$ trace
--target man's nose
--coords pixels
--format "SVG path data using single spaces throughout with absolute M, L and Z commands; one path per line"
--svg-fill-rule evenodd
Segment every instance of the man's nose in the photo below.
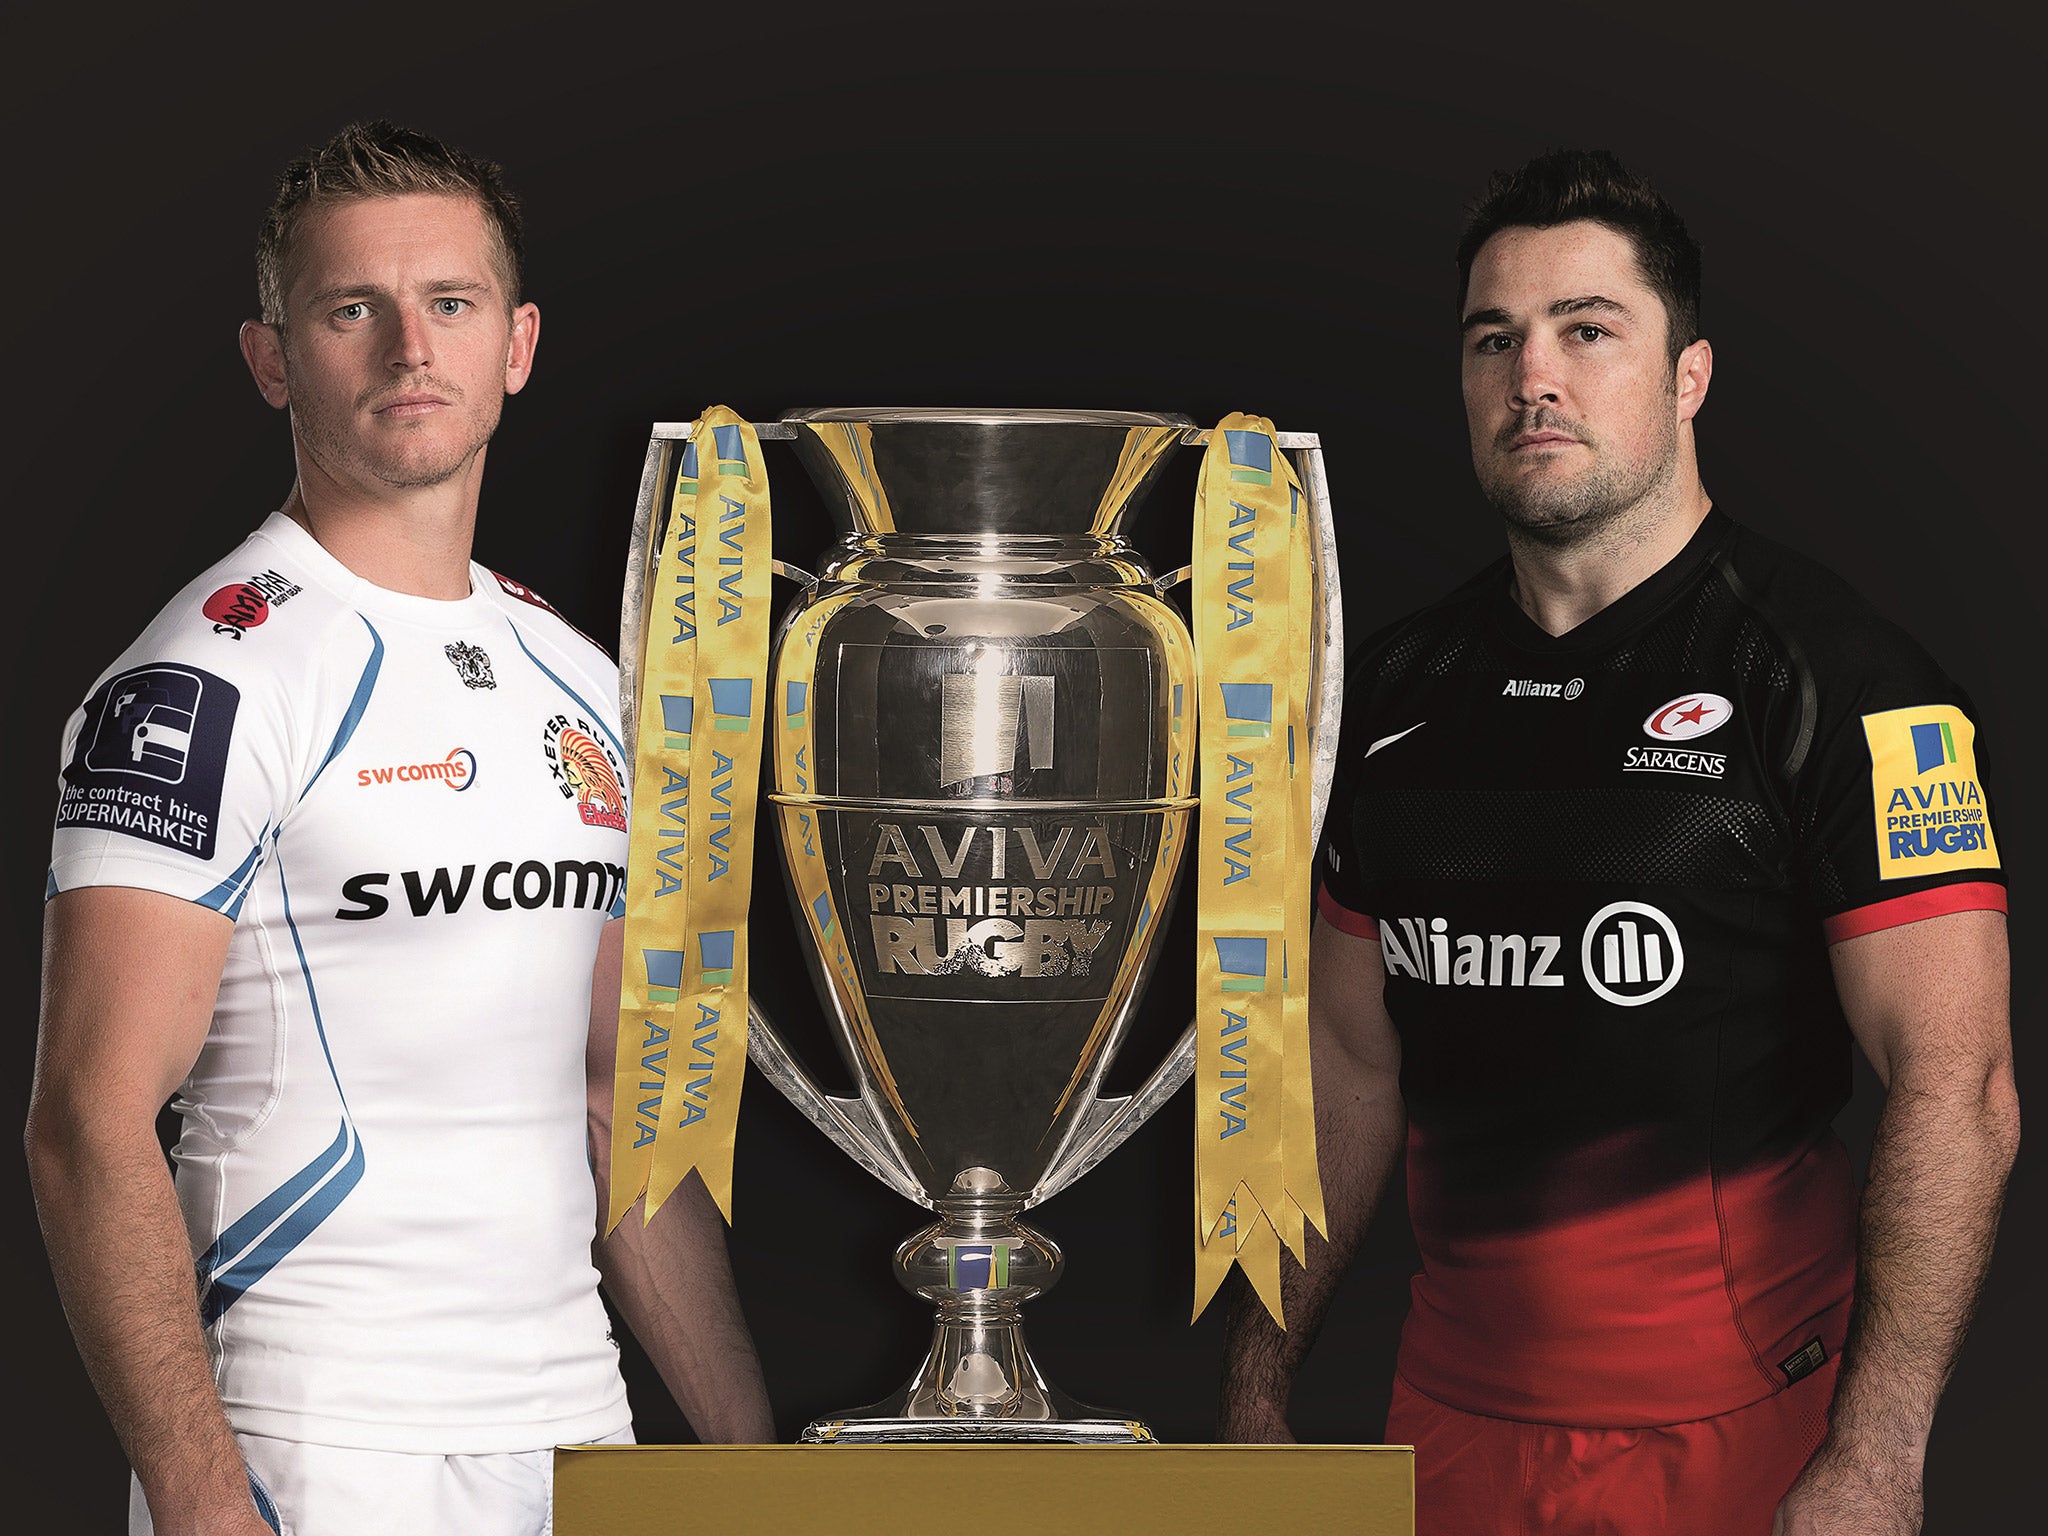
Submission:
M 1510 383 L 1510 406 L 1519 411 L 1542 405 L 1555 405 L 1561 400 L 1562 388 L 1558 352 L 1545 337 L 1531 337 L 1516 351 Z
M 395 317 L 387 341 L 387 362 L 394 370 L 409 371 L 426 368 L 432 363 L 430 336 L 423 317 L 402 307 Z

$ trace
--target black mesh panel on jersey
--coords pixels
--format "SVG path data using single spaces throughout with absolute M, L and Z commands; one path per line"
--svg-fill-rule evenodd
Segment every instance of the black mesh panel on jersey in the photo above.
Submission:
M 1361 805 L 1354 829 L 1357 847 L 1376 880 L 1438 880 L 1624 881 L 1740 890 L 1780 887 L 1786 852 L 1781 836 L 1764 807 L 1737 800 L 1626 785 L 1609 787 L 1392 791 L 1374 797 L 1368 814 Z
M 1721 580 L 1702 582 L 1681 608 L 1662 621 L 1652 624 L 1599 664 L 1603 672 L 1655 671 L 1680 674 L 1733 668 L 1737 680 L 1745 686 L 1760 686 L 1781 691 L 1793 687 L 1795 679 L 1772 632 Z

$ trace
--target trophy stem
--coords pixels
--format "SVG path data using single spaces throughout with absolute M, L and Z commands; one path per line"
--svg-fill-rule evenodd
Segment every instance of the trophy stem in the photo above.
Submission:
M 1132 1444 L 1154 1439 L 1146 1425 L 1080 1404 L 1046 1382 L 1024 1342 L 1021 1304 L 1051 1287 L 1065 1260 L 1051 1240 L 1016 1221 L 1025 1202 L 985 1168 L 961 1173 L 952 1192 L 938 1203 L 943 1219 L 900 1244 L 893 1261 L 900 1284 L 937 1305 L 931 1348 L 906 1385 L 881 1402 L 809 1425 L 801 1437 L 803 1443 L 1032 1441 L 1066 1443 Z

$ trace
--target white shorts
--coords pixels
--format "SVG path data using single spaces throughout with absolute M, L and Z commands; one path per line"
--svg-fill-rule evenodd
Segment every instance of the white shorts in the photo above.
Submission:
M 549 1536 L 552 1530 L 552 1447 L 526 1452 L 477 1455 L 438 1455 L 347 1449 L 237 1433 L 259 1509 L 281 1536 Z M 131 1476 L 128 1536 L 152 1536 L 153 1527 L 139 1483 Z M 596 1443 L 634 1444 L 630 1426 Z

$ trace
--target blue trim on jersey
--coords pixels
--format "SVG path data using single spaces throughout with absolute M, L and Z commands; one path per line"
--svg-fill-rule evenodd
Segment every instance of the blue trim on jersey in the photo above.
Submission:
M 508 626 L 512 628 L 516 641 L 524 653 L 543 674 L 574 701 L 605 734 L 622 760 L 631 761 L 619 738 L 611 729 L 602 714 L 594 709 L 561 678 L 544 664 L 526 645 L 517 625 L 507 618 Z
M 223 913 L 232 919 L 237 918 L 248 893 L 261 860 L 263 839 L 271 830 L 266 827 L 242 863 L 210 891 L 197 898 L 198 904 Z
M 202 1285 L 210 1283 L 216 1270 L 225 1262 L 238 1263 L 242 1254 L 345 1161 L 351 1136 L 351 1128 L 344 1119 L 333 1143 L 284 1183 L 224 1230 L 197 1264 Z
M 53 867 L 46 871 L 46 889 L 44 898 L 46 902 L 61 892 L 55 880 Z
M 260 1516 L 278 1536 L 282 1536 L 282 1521 L 274 1500 L 266 1487 L 253 1471 L 245 1467 L 253 1501 Z
M 353 735 L 368 704 L 380 670 L 384 652 L 384 645 L 380 636 L 368 619 L 359 613 L 359 617 L 369 631 L 373 644 L 373 649 L 331 746 L 300 796 L 301 801 Z
M 342 1122 L 335 1142 L 223 1232 L 196 1266 L 200 1285 L 202 1326 L 211 1326 L 233 1303 L 306 1238 L 335 1210 L 363 1176 L 365 1159 L 333 1061 L 311 972 L 290 905 L 288 885 L 280 862 L 278 873 L 284 913 L 305 982 L 319 1042 L 342 1103 Z M 373 656 L 365 681 L 372 682 L 378 657 Z M 359 699 L 366 702 L 368 690 L 359 687 Z
M 353 1127 L 344 1121 L 341 1134 L 351 1145 L 350 1156 L 337 1173 L 273 1228 L 261 1241 L 224 1271 L 213 1276 L 201 1301 L 202 1327 L 210 1326 L 325 1221 L 360 1181 L 365 1163 L 361 1142 L 353 1135 Z

